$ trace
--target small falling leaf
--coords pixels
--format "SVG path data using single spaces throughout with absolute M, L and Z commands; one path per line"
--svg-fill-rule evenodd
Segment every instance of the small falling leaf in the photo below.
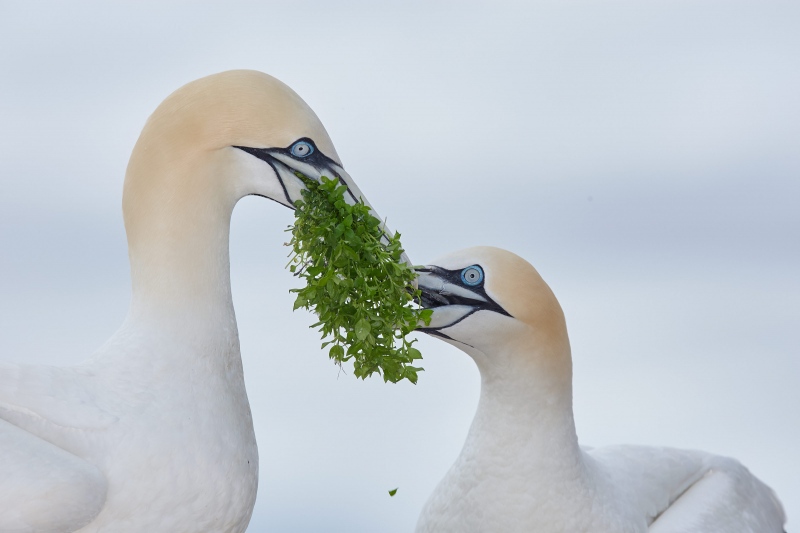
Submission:
M 389 490 L 388 492 L 391 498 L 392 497 L 396 495 L 398 488 L 394 488 L 396 489 Z

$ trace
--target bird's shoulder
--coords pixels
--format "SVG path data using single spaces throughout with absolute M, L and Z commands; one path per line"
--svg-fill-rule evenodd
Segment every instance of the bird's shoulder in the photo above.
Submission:
M 665 447 L 656 447 L 625 445 L 616 445 L 583 450 L 590 459 L 589 464 L 593 470 L 600 490 L 613 493 L 617 499 L 627 502 L 636 513 L 643 512 L 652 517 L 658 516 L 665 509 L 689 487 L 703 476 L 709 455 L 703 452 Z
M 66 367 L 9 363 L 0 363 L 0 417 L 26 429 L 31 425 L 51 424 L 62 428 L 81 429 L 101 429 L 109 426 L 117 421 L 117 417 L 102 406 L 98 398 L 102 396 L 103 386 L 99 378 L 89 367 L 81 365 Z

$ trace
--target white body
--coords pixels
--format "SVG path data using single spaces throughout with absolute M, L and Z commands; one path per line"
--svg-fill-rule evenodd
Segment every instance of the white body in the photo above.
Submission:
M 453 272 L 477 264 L 485 271 L 484 293 L 511 315 L 480 309 L 487 302 L 476 300 L 473 308 L 463 303 L 469 287 L 429 275 L 420 277 L 420 286 L 446 298 L 457 293 L 460 305 L 436 306 L 430 326 L 477 361 L 482 380 L 480 402 L 462 452 L 429 499 L 420 516 L 416 532 L 423 533 L 782 533 L 785 520 L 783 509 L 772 491 L 735 460 L 694 451 L 626 446 L 584 450 L 579 446 L 572 411 L 571 355 L 563 313 L 550 289 L 528 263 L 504 250 L 483 247 L 457 252 L 434 263 Z
M 120 329 L 84 364 L 66 368 L 0 364 L 0 533 L 95 533 L 242 533 L 248 525 L 257 493 L 258 455 L 244 380 L 230 286 L 228 245 L 231 213 L 238 199 L 256 193 L 291 206 L 303 184 L 293 176 L 292 164 L 304 164 L 303 172 L 318 179 L 317 168 L 284 154 L 297 139 L 308 139 L 337 173 L 343 174 L 328 135 L 309 107 L 285 85 L 263 73 L 234 71 L 198 80 L 174 92 L 148 120 L 131 157 L 125 181 L 123 205 L 131 265 L 132 299 L 129 315 Z M 285 160 L 274 164 L 272 151 Z M 260 158 L 238 148 L 250 147 Z
M 85 364 L 70 368 L 1 366 L 0 415 L 9 422 L 0 422 L 0 487 L 2 514 L 0 531 L 75 531 L 76 526 L 92 521 L 77 531 L 141 532 L 146 531 L 241 532 L 246 529 L 255 501 L 258 478 L 258 454 L 244 383 L 232 307 L 211 323 L 196 320 L 193 329 L 178 333 L 170 323 L 147 324 L 132 318 Z M 43 447 L 35 436 L 55 446 Z

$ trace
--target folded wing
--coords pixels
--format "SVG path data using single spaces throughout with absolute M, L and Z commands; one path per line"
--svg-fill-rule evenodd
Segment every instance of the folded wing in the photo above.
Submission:
M 106 496 L 106 481 L 99 469 L 85 461 L 5 421 L 0 419 L 0 499 L 3 503 L 3 511 L 0 515 L 0 531 L 10 533 L 60 533 L 73 532 L 89 523 L 102 509 Z
M 697 451 L 667 448 L 628 446 L 612 446 L 593 450 L 588 452 L 611 485 L 610 490 L 616 492 L 618 501 L 624 502 L 622 512 L 629 515 L 629 521 L 644 516 L 650 533 L 782 533 L 786 518 L 781 504 L 771 489 L 754 476 L 736 460 Z

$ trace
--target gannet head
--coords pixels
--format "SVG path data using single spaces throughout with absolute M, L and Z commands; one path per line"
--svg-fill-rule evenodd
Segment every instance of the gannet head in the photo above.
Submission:
M 563 311 L 553 293 L 532 265 L 513 253 L 495 247 L 474 247 L 448 254 L 419 269 L 418 285 L 422 293 L 421 302 L 423 306 L 434 310 L 430 323 L 419 330 L 442 338 L 473 356 L 479 363 L 489 355 L 507 352 L 528 353 L 531 346 L 540 346 L 546 349 L 569 350 Z
M 247 195 L 263 196 L 291 208 L 301 196 L 304 184 L 296 173 L 318 180 L 323 176 L 342 181 L 351 193 L 344 198 L 353 203 L 363 195 L 344 170 L 331 140 L 315 113 L 294 91 L 273 77 L 256 71 L 238 70 L 212 75 L 189 83 L 168 96 L 149 117 L 135 145 L 126 172 L 123 195 L 123 209 L 135 299 L 159 304 L 146 304 L 157 308 L 166 298 L 180 306 L 209 294 L 217 298 L 228 298 L 229 291 L 227 250 L 232 212 L 237 201 Z
M 152 190 L 173 191 L 177 194 L 203 187 L 213 196 L 236 200 L 246 195 L 261 195 L 291 208 L 305 186 L 296 173 L 318 180 L 323 176 L 340 179 L 350 189 L 350 199 L 355 202 L 361 194 L 344 169 L 328 134 L 311 108 L 289 87 L 269 75 L 257 71 L 238 70 L 219 73 L 191 82 L 175 91 L 159 106 L 146 123 L 130 161 L 125 186 L 126 196 L 139 197 Z M 159 181 L 158 187 L 153 187 L 155 179 Z

